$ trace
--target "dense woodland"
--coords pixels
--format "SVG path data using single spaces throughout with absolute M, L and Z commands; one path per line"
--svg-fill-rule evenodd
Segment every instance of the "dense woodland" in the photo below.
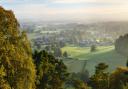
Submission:
M 0 89 L 128 89 L 128 71 L 127 64 L 126 62 L 126 67 L 120 67 L 118 68 L 112 73 L 107 72 L 108 65 L 104 63 L 101 63 L 96 66 L 95 74 L 88 78 L 88 80 L 84 79 L 82 80 L 75 78 L 74 74 L 71 74 L 67 72 L 67 68 L 63 62 L 62 60 L 56 58 L 48 52 L 41 50 L 35 50 L 33 53 L 29 41 L 25 32 L 20 32 L 20 28 L 19 24 L 12 11 L 6 10 L 4 10 L 1 6 L 0 8 Z M 67 54 L 68 53 L 63 54 L 66 56 Z
M 115 47 L 116 51 L 125 56 L 128 56 L 128 34 L 127 34 L 123 36 L 121 36 L 117 39 L 115 43 Z

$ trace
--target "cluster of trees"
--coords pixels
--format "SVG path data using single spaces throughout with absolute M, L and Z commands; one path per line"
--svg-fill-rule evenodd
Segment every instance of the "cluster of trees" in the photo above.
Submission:
M 55 59 L 55 57 L 51 55 L 50 55 L 45 51 L 39 51 L 41 52 L 35 51 L 33 55 L 33 58 L 36 66 L 37 74 L 36 73 L 37 77 L 36 82 L 37 89 L 62 89 L 63 86 L 68 77 L 69 74 L 67 72 L 67 68 L 61 60 Z
M 32 52 L 29 41 L 28 40 L 25 32 L 22 32 L 22 34 L 19 30 L 19 25 L 12 11 L 10 11 L 4 10 L 1 6 L 0 9 L 0 89 L 63 89 L 64 86 L 66 81 L 69 75 L 69 73 L 67 73 L 67 69 L 63 62 L 62 61 L 57 59 L 53 56 L 49 54 L 45 51 L 35 51 L 32 55 Z
M 55 45 L 53 45 L 49 45 L 44 48 L 44 50 L 48 52 L 50 54 L 54 55 L 56 57 L 66 57 L 67 58 L 68 57 L 68 53 L 65 51 L 66 52 L 62 52 L 61 48 L 63 48 L 58 45 L 53 44 Z
M 89 89 L 88 85 L 89 86 L 93 88 L 91 89 L 127 89 L 128 87 L 128 68 L 122 67 L 118 68 L 116 71 L 111 74 L 105 71 L 108 67 L 108 65 L 101 63 L 97 66 L 96 67 L 96 71 L 94 75 L 90 77 L 90 79 L 87 83 L 83 80 L 80 80 L 70 76 L 71 75 L 67 72 L 67 68 L 61 60 L 57 59 L 53 56 L 45 51 L 35 51 L 33 54 L 32 52 L 29 41 L 28 40 L 25 32 L 20 33 L 19 29 L 19 25 L 12 11 L 10 11 L 4 10 L 1 6 L 0 9 L 0 89 L 67 89 L 70 87 L 69 86 L 74 88 L 77 89 Z M 68 54 L 64 52 L 65 56 Z
M 73 88 L 74 89 L 128 89 L 128 67 L 119 67 L 114 71 L 111 73 L 110 74 L 107 70 L 109 66 L 107 64 L 103 63 L 99 63 L 95 68 L 95 74 L 89 77 L 90 76 L 87 76 L 87 72 L 85 72 L 86 74 L 82 75 L 82 73 L 78 74 L 72 74 L 72 76 L 70 76 L 68 81 L 66 83 L 67 85 L 65 86 L 69 87 L 65 89 L 67 89 L 72 86 Z M 80 77 L 82 78 L 79 78 Z
M 96 45 L 92 45 L 90 49 L 90 52 L 95 52 L 97 49 Z
M 115 49 L 116 51 L 124 56 L 128 56 L 128 34 L 123 35 L 125 36 L 121 36 L 116 40 L 115 45 Z
M 59 34 L 53 33 L 49 33 L 51 34 L 44 33 L 46 34 L 41 35 L 41 37 L 32 39 L 31 41 L 33 45 L 31 46 L 34 48 L 36 48 L 41 49 L 42 47 L 42 45 L 46 45 L 50 46 L 54 44 L 55 45 L 56 45 L 61 48 L 65 46 L 66 45 L 66 41 L 62 38 L 60 36 L 56 36 Z
M 118 70 L 116 70 L 112 73 L 107 72 L 106 70 L 108 67 L 109 66 L 103 63 L 101 63 L 97 66 L 96 67 L 96 71 L 94 75 L 92 76 L 91 76 L 90 80 L 90 84 L 92 87 L 92 89 L 127 89 L 126 86 L 127 88 L 128 78 L 128 68 L 126 67 L 120 67 L 116 69 Z

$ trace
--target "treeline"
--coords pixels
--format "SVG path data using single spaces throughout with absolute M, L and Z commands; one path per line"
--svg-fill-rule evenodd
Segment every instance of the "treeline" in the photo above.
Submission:
M 92 88 L 93 89 L 128 89 L 128 68 L 126 67 L 120 67 L 118 68 L 112 73 L 107 72 L 108 65 L 105 64 L 105 63 L 101 63 L 96 66 L 96 70 L 94 75 L 90 77 L 90 81 L 89 83 Z
M 69 73 L 67 73 L 67 68 L 62 61 L 57 59 L 53 56 L 49 54 L 45 51 L 35 51 L 33 54 L 32 52 L 29 41 L 28 40 L 25 32 L 22 32 L 22 34 L 19 30 L 19 24 L 14 15 L 12 11 L 10 11 L 4 10 L 1 6 L 0 8 L 0 89 L 63 89 L 66 82 L 69 77 Z M 77 87 L 79 86 L 74 86 Z
M 73 88 L 74 89 L 89 89 L 90 86 L 93 89 L 128 89 L 128 68 L 126 67 L 121 67 L 116 70 L 111 74 L 105 70 L 108 68 L 108 65 L 101 63 L 100 64 L 96 66 L 96 71 L 94 75 L 89 78 L 89 81 L 77 79 L 67 72 L 67 68 L 61 60 L 57 59 L 52 55 L 48 53 L 45 51 L 37 51 L 35 50 L 33 54 L 31 48 L 31 47 L 26 35 L 25 31 L 21 33 L 19 30 L 19 25 L 12 11 L 10 11 L 4 10 L 1 6 L 0 9 L 0 89 L 69 89 L 69 87 Z
M 125 56 L 128 56 L 128 34 L 123 35 L 125 36 L 121 36 L 116 40 L 115 45 L 115 50 L 119 53 Z

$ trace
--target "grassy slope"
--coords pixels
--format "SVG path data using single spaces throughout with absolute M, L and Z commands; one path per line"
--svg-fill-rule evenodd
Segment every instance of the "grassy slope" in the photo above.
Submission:
M 106 46 L 97 47 L 97 51 L 95 52 L 90 52 L 90 48 L 88 47 L 72 47 L 74 46 L 70 47 L 71 46 L 67 47 L 69 46 L 65 47 L 61 50 L 64 51 L 62 52 L 67 51 L 70 56 L 71 57 L 76 58 L 80 60 L 88 60 L 96 58 L 100 59 L 98 58 L 102 59 L 101 58 L 103 59 L 104 57 L 105 59 L 108 58 L 113 57 L 117 57 L 116 52 L 115 54 L 113 50 L 115 48 L 113 46 L 109 46 L 105 47 Z M 113 55 L 114 53 L 114 56 Z
M 114 46 L 103 46 L 97 47 L 97 51 L 92 53 L 90 52 L 90 48 L 88 47 L 80 47 L 66 46 L 68 47 L 64 47 L 62 50 L 63 52 L 65 51 L 69 52 L 68 53 L 71 57 L 79 59 L 80 60 L 75 60 L 70 63 L 70 61 L 68 64 L 66 60 L 65 63 L 68 66 L 69 70 L 69 71 L 74 72 L 80 72 L 82 71 L 86 61 L 87 61 L 86 65 L 86 69 L 90 72 L 90 74 L 94 73 L 95 69 L 95 67 L 98 63 L 103 62 L 104 62 L 109 65 L 109 67 L 108 71 L 111 71 L 115 69 L 116 67 L 121 66 L 125 66 L 126 62 L 126 58 L 122 56 L 114 51 Z

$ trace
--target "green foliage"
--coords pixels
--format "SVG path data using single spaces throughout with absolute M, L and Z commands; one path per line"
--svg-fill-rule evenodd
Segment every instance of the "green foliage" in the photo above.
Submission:
M 109 66 L 103 63 L 99 63 L 101 64 L 98 64 L 98 66 L 96 66 L 96 72 L 92 77 L 91 75 L 90 81 L 91 85 L 93 88 L 94 89 L 109 89 L 109 74 L 106 72 L 105 71 L 108 67 Z
M 34 65 L 32 61 L 32 55 L 30 45 L 27 39 L 26 32 L 20 33 L 19 29 L 19 25 L 12 11 L 10 11 L 4 10 L 1 6 L 0 8 L 0 48 L 0 57 L 1 65 L 0 63 L 1 71 L 3 71 L 3 72 L 0 76 L 3 76 L 2 78 L 3 82 L 6 82 L 3 84 L 0 85 L 5 85 L 5 83 L 6 83 L 6 86 L 10 87 L 12 89 L 34 89 L 35 85 L 34 86 L 35 78 L 35 69 Z M 6 88 L 4 89 L 9 89 L 10 88 Z M 5 74 L 4 77 L 3 74 L 4 74 Z M 3 89 L 5 88 L 1 88 Z
M 112 73 L 110 77 L 110 89 L 123 89 L 124 85 L 125 85 L 128 83 L 128 68 L 126 67 L 120 67 Z M 126 87 L 127 86 L 125 86 L 125 87 Z
M 90 50 L 91 52 L 95 52 L 96 50 L 96 46 L 94 45 L 92 45 Z
M 127 58 L 126 66 L 128 67 L 128 60 Z
M 66 51 L 63 53 L 63 57 L 67 57 L 66 58 L 68 57 L 68 53 Z
M 63 89 L 65 85 L 71 85 L 73 88 L 78 89 L 88 89 L 88 88 L 87 84 L 83 81 L 78 79 L 74 76 L 76 78 L 70 78 L 72 79 L 68 80 L 69 76 L 69 73 L 67 73 L 67 68 L 64 63 L 60 60 L 55 58 L 56 57 L 61 57 L 62 53 L 60 48 L 65 46 L 65 44 L 63 43 L 59 43 L 60 47 L 49 48 L 48 46 L 46 49 L 48 51 L 54 50 L 54 53 L 55 57 L 49 54 L 45 51 L 39 51 L 41 52 L 36 51 L 33 55 L 34 60 L 35 64 L 33 62 L 32 57 L 32 53 L 29 41 L 28 41 L 26 33 L 24 32 L 21 33 L 19 30 L 19 24 L 14 15 L 12 11 L 10 11 L 4 10 L 1 6 L 0 8 L 0 58 L 0 89 Z M 94 75 L 90 77 L 90 82 L 89 82 L 92 87 L 92 89 L 128 89 L 128 67 L 125 67 L 127 68 L 121 67 L 119 68 L 110 75 L 109 74 L 109 73 L 105 71 L 108 67 L 105 63 L 101 63 L 96 66 L 96 71 Z M 120 37 L 116 42 L 115 47 L 117 51 L 125 55 L 127 55 L 127 50 L 128 44 L 127 46 L 128 40 L 128 35 L 123 36 L 125 37 Z M 96 46 L 94 45 L 92 46 L 91 47 L 91 52 L 95 52 L 87 55 L 85 55 L 88 57 L 93 55 L 94 58 L 96 58 L 97 54 L 101 53 L 101 51 L 96 52 L 93 51 L 96 51 Z M 66 51 L 65 51 L 63 55 L 64 57 L 68 57 L 68 55 Z M 87 53 L 85 54 L 89 53 L 84 51 L 85 52 L 82 52 L 83 48 L 78 52 L 80 53 Z M 78 39 L 75 39 L 72 41 L 78 43 Z M 81 78 L 86 78 L 84 74 L 79 75 L 83 77 Z M 76 58 L 81 56 L 76 53 L 77 54 Z M 101 58 L 103 56 L 99 55 L 97 55 Z M 35 71 L 35 66 L 36 64 L 36 69 Z M 107 52 L 109 51 L 111 50 L 107 50 Z M 110 53 L 112 56 L 114 55 Z M 104 51 L 103 48 L 102 51 Z M 112 48 L 111 46 L 110 49 Z M 127 65 L 128 66 L 128 62 Z
M 96 74 L 100 73 L 104 73 L 105 71 L 108 67 L 109 66 L 104 63 L 99 63 L 97 67 L 96 65 Z
M 6 75 L 6 73 L 5 69 L 3 65 L 1 65 L 0 68 L 0 89 L 11 89 L 9 85 L 5 79 Z
M 74 88 L 77 89 L 88 89 L 87 83 L 86 85 L 83 81 L 78 80 L 74 80 Z
M 64 84 L 68 77 L 67 69 L 63 62 L 62 61 L 57 59 L 53 56 L 48 54 L 48 53 L 44 51 L 40 51 L 40 52 L 35 51 L 35 54 L 34 52 L 33 57 L 37 66 L 37 89 L 62 89 Z
M 128 56 L 128 34 L 123 35 L 125 36 L 121 36 L 116 40 L 115 45 L 115 50 L 119 53 L 125 56 Z
M 92 77 L 91 75 L 90 82 L 90 83 L 92 87 L 92 89 L 127 89 L 128 85 L 127 87 L 128 79 L 128 68 L 126 67 L 120 67 L 111 74 L 110 75 L 106 72 L 105 71 L 108 67 L 106 64 L 102 63 L 101 63 L 97 66 L 96 67 L 96 72 Z
M 70 76 L 68 80 L 65 85 L 65 88 L 63 89 L 71 89 L 69 88 L 74 89 L 88 89 L 90 88 L 86 85 L 88 84 L 83 81 L 75 77 Z
M 76 73 L 71 73 L 71 79 L 80 80 L 85 81 L 89 81 L 89 73 L 86 69 L 85 71 L 83 71 Z
M 123 89 L 128 89 L 128 84 L 127 84 L 123 86 Z

